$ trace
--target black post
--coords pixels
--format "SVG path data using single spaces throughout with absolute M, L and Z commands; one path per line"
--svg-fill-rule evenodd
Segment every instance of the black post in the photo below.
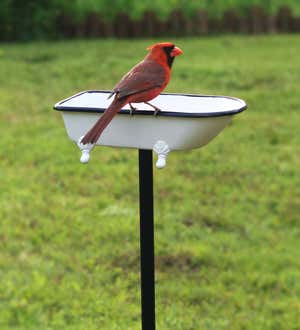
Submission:
M 155 330 L 155 285 L 154 248 L 154 232 L 153 209 L 153 178 L 152 155 L 152 150 L 139 150 L 139 180 L 140 202 L 140 230 L 141 274 L 141 293 L 142 315 L 142 330 Z

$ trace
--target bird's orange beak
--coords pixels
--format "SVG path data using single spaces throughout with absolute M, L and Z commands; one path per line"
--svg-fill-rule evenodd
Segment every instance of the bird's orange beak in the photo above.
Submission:
M 184 53 L 183 52 L 179 47 L 173 47 L 175 48 L 171 51 L 170 55 L 173 57 L 175 57 Z

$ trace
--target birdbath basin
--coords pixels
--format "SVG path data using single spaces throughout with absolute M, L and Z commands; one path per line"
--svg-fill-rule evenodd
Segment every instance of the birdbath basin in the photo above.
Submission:
M 158 156 L 156 167 L 161 168 L 165 167 L 167 154 L 172 150 L 178 150 L 198 148 L 206 144 L 222 131 L 225 126 L 229 123 L 234 115 L 240 113 L 248 107 L 242 99 L 224 96 L 181 94 L 167 94 L 163 93 L 150 102 L 162 110 L 154 117 L 154 109 L 143 103 L 134 104 L 137 109 L 131 116 L 129 105 L 123 107 L 102 134 L 96 145 L 154 150 Z M 84 135 L 104 112 L 111 102 L 108 98 L 110 91 L 84 91 L 59 102 L 55 104 L 54 109 L 62 112 L 64 122 L 69 138 L 76 143 L 82 152 L 81 162 L 86 163 L 90 157 L 90 152 L 95 145 L 93 144 L 83 145 L 79 142 Z

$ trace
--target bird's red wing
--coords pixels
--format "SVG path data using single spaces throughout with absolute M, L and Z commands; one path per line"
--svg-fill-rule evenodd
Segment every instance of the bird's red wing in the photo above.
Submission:
M 147 60 L 149 61 L 144 61 L 138 64 L 129 71 L 113 89 L 112 94 L 116 93 L 118 98 L 122 98 L 131 95 L 139 93 L 143 91 L 150 90 L 164 85 L 166 81 L 167 74 L 164 68 L 159 64 L 154 61 Z

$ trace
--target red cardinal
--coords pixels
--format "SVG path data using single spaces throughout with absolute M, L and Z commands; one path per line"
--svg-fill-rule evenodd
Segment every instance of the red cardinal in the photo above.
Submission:
M 90 130 L 86 133 L 81 142 L 83 144 L 96 143 L 103 131 L 120 109 L 127 104 L 129 104 L 132 112 L 134 109 L 131 103 L 136 103 L 143 102 L 151 106 L 155 109 L 155 115 L 159 110 L 161 110 L 147 102 L 160 94 L 164 89 L 170 80 L 171 68 L 175 57 L 183 53 L 182 50 L 171 43 L 167 42 L 163 43 L 157 43 L 147 48 L 149 52 L 146 57 L 129 71 L 113 89 L 109 97 L 115 95 L 114 99 L 110 105 Z

